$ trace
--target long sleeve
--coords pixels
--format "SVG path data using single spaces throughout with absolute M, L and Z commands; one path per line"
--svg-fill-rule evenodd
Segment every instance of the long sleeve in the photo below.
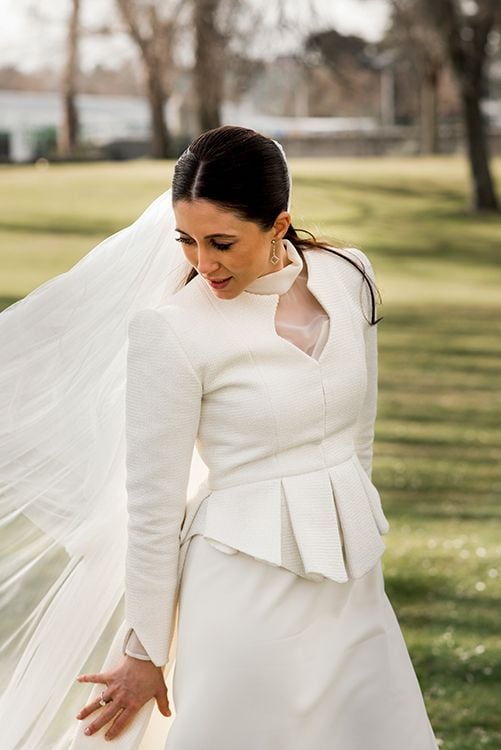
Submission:
M 377 324 L 372 325 L 364 320 L 364 342 L 367 373 L 367 387 L 363 404 L 355 427 L 355 450 L 360 461 L 369 478 L 372 479 L 373 446 L 375 431 L 375 423 L 377 412 L 378 384 L 378 339 Z M 365 313 L 370 318 L 370 294 L 367 287 L 367 282 L 363 280 L 364 291 L 362 295 Z M 373 268 L 367 256 L 357 249 L 360 256 L 365 266 L 366 271 L 372 280 L 376 282 Z
M 132 632 L 156 666 L 166 665 L 173 632 L 174 618 L 178 592 L 179 534 L 186 506 L 186 499 L 192 456 L 199 423 L 202 393 L 201 384 L 180 342 L 165 317 L 156 310 L 141 310 L 130 321 L 127 360 L 126 403 L 126 448 L 128 531 L 125 577 L 125 619 L 129 627 L 122 648 L 123 654 Z

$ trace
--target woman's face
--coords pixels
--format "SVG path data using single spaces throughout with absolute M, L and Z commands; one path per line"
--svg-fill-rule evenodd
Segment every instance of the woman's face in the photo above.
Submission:
M 232 298 L 237 296 L 253 281 L 260 276 L 278 270 L 290 262 L 281 240 L 287 230 L 291 220 L 290 214 L 284 211 L 278 216 L 273 227 L 269 230 L 263 230 L 256 222 L 243 220 L 230 211 L 221 208 L 216 204 L 206 199 L 178 200 L 173 206 L 176 219 L 176 231 L 180 234 L 176 238 L 181 244 L 186 258 L 204 279 L 216 296 L 223 298 Z M 276 239 L 276 254 L 281 260 L 274 266 L 269 259 L 272 252 L 272 239 Z M 227 284 L 218 288 L 211 286 L 209 279 L 220 280 L 229 279 Z

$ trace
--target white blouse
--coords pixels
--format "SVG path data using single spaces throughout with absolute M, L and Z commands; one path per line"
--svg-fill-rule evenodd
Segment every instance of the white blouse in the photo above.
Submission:
M 254 293 L 265 294 L 280 294 L 276 311 L 275 326 L 277 333 L 317 360 L 328 338 L 330 321 L 329 317 L 307 287 L 307 268 L 297 250 L 291 242 L 283 244 L 287 252 L 289 263 L 277 271 L 272 271 L 254 280 L 246 289 Z M 129 655 L 144 660 L 150 659 L 134 631 L 132 631 L 124 651 Z M 225 552 L 235 551 L 231 547 L 215 540 L 206 539 L 211 545 Z

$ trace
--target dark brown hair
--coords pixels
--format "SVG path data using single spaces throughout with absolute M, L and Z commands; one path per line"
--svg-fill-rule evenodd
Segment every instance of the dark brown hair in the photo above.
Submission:
M 251 129 L 235 126 L 223 126 L 205 132 L 196 138 L 179 158 L 175 166 L 172 187 L 172 201 L 206 199 L 235 214 L 243 220 L 256 222 L 264 231 L 270 229 L 281 212 L 287 209 L 290 191 L 289 172 L 287 164 L 281 151 L 273 140 Z M 317 240 L 310 231 L 295 228 L 291 223 L 285 236 L 297 249 L 301 255 L 304 250 L 318 248 L 334 253 L 349 262 L 359 270 L 368 285 L 371 301 L 371 324 L 377 324 L 382 318 L 375 318 L 376 305 L 375 290 L 381 302 L 381 295 L 373 281 L 366 272 L 365 267 L 333 247 Z M 189 283 L 198 273 L 193 267 L 184 283 Z M 306 239 L 299 236 L 298 231 L 309 235 Z

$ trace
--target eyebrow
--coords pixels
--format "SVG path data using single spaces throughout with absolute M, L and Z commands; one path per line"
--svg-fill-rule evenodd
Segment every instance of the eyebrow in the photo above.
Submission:
M 221 233 L 213 233 L 215 234 L 210 234 L 205 236 L 204 239 L 209 239 L 218 237 L 222 238 L 233 239 L 237 239 L 237 235 L 232 235 Z M 181 229 L 177 228 L 174 230 L 177 231 L 189 237 L 191 237 L 188 233 Z

